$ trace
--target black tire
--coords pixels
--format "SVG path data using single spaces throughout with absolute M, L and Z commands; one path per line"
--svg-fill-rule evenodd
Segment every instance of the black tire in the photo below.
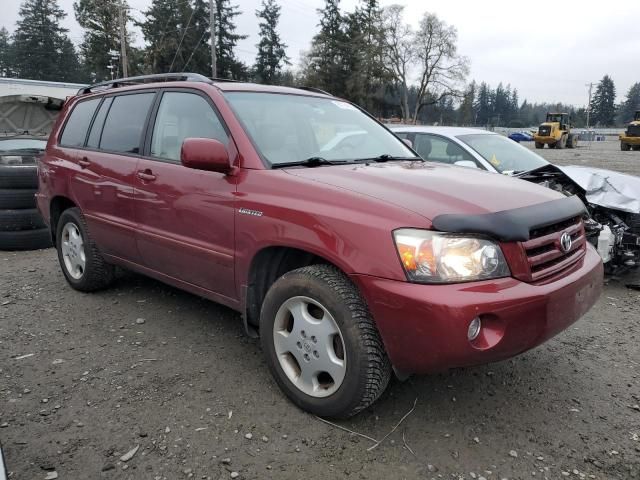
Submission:
M 45 228 L 47 227 L 37 209 L 22 209 L 18 210 L 0 210 L 0 231 L 10 231 L 33 230 Z
M 0 209 L 4 210 L 11 209 L 31 209 L 36 207 L 36 202 L 35 195 L 37 190 L 29 189 L 0 189 Z
M 0 250 L 34 250 L 48 248 L 52 246 L 51 236 L 48 228 L 34 230 L 12 231 L 0 232 Z
M 640 145 L 634 145 L 636 146 L 632 146 L 632 150 L 635 151 L 640 151 Z
M 627 144 L 628 143 L 621 142 L 621 151 L 629 151 L 631 149 L 631 145 Z
M 538 149 L 543 149 L 544 147 L 544 143 L 539 142 L 535 142 L 535 148 Z
M 37 167 L 33 166 L 4 166 L 0 165 L 0 189 L 8 188 L 9 189 L 38 189 Z
M 578 139 L 577 135 L 571 134 L 570 134 L 567 139 L 567 148 L 573 149 L 577 147 Z
M 567 137 L 566 135 L 562 135 L 560 139 L 556 142 L 555 147 L 557 149 L 564 149 L 566 145 L 567 141 Z
M 354 284 L 341 272 L 333 266 L 323 265 L 314 265 L 291 271 L 279 278 L 268 291 L 262 306 L 260 322 L 261 342 L 270 369 L 278 385 L 294 404 L 305 410 L 322 417 L 345 418 L 352 416 L 371 405 L 385 390 L 390 379 L 392 370 L 381 339 L 367 306 Z M 323 398 L 318 398 L 307 394 L 293 384 L 284 371 L 278 359 L 274 342 L 274 327 L 277 312 L 286 301 L 298 296 L 310 298 L 325 306 L 337 324 L 343 340 L 346 373 L 342 382 L 335 392 Z
M 58 220 L 56 236 L 56 245 L 58 256 L 62 271 L 69 284 L 76 290 L 84 292 L 91 292 L 103 289 L 109 286 L 112 282 L 114 278 L 114 267 L 105 262 L 89 233 L 85 219 L 80 210 L 74 207 L 64 211 Z M 64 241 L 63 234 L 63 230 L 67 224 L 73 224 L 79 232 L 82 239 L 85 259 L 85 266 L 79 278 L 74 278 L 65 263 L 62 246 Z

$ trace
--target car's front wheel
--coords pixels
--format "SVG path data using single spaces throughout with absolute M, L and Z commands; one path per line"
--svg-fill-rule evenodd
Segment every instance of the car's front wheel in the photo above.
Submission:
M 59 261 L 63 272 L 69 284 L 76 290 L 87 292 L 95 291 L 106 287 L 112 282 L 114 275 L 114 270 L 113 266 L 105 262 L 92 238 L 90 237 L 84 216 L 78 208 L 70 208 L 63 212 L 57 224 L 56 245 Z
M 260 330 L 262 345 L 270 368 L 279 386 L 292 401 L 301 408 L 319 416 L 345 418 L 354 415 L 374 402 L 386 388 L 391 375 L 391 367 L 378 332 L 365 303 L 357 289 L 345 275 L 334 267 L 326 265 L 315 265 L 288 272 L 275 282 L 267 294 L 261 311 Z

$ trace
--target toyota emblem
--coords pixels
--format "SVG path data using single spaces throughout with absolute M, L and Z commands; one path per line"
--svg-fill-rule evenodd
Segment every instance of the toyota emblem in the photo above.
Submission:
M 563 252 L 567 252 L 571 249 L 572 245 L 572 239 L 570 234 L 566 232 L 564 232 L 561 237 L 560 240 L 560 246 Z

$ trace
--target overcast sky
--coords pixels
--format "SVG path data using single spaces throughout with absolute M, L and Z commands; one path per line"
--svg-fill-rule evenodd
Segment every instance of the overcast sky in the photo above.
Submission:
M 633 0 L 611 0 L 607 2 L 575 1 L 536 3 L 542 8 L 535 8 L 536 2 L 450 0 L 443 2 L 420 0 L 381 0 L 382 6 L 398 3 L 406 6 L 406 22 L 416 25 L 426 9 L 436 13 L 440 18 L 456 27 L 459 33 L 459 52 L 471 59 L 471 73 L 469 78 L 487 82 L 494 87 L 501 81 L 518 88 L 521 100 L 571 103 L 579 106 L 587 103 L 587 83 L 599 81 L 605 73 L 611 75 L 617 88 L 618 100 L 622 99 L 632 84 L 640 79 L 640 2 Z M 317 30 L 318 18 L 316 9 L 322 7 L 324 0 L 279 0 L 282 7 L 280 30 L 282 38 L 288 46 L 288 54 L 296 65 L 300 51 L 308 49 L 310 40 Z M 237 17 L 239 32 L 250 36 L 239 44 L 237 54 L 245 62 L 252 63 L 255 58 L 258 26 L 255 10 L 259 8 L 260 0 L 235 0 L 244 14 Z M 1 0 L 3 13 L 0 24 L 13 31 L 21 0 Z M 75 44 L 81 41 L 82 31 L 73 18 L 72 0 L 57 0 L 69 15 L 63 22 Z M 142 18 L 140 11 L 147 9 L 152 0 L 128 0 L 134 17 Z M 358 0 L 343 0 L 341 4 L 344 11 L 352 11 Z M 137 31 L 137 43 L 142 44 L 142 36 Z

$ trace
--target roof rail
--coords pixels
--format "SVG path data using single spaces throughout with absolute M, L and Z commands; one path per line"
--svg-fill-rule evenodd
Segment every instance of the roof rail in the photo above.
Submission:
M 176 73 L 156 74 L 139 76 L 116 79 L 98 83 L 81 88 L 78 92 L 78 95 L 87 94 L 95 90 L 104 90 L 126 86 L 130 85 L 157 82 L 182 81 L 194 81 L 199 82 L 212 83 L 212 80 L 201 74 L 181 72 L 182 73 Z M 216 81 L 224 81 L 221 79 L 216 79 Z
M 295 88 L 299 89 L 318 93 L 320 93 L 329 96 L 333 96 L 332 94 L 328 92 L 318 88 L 309 86 L 300 86 Z

